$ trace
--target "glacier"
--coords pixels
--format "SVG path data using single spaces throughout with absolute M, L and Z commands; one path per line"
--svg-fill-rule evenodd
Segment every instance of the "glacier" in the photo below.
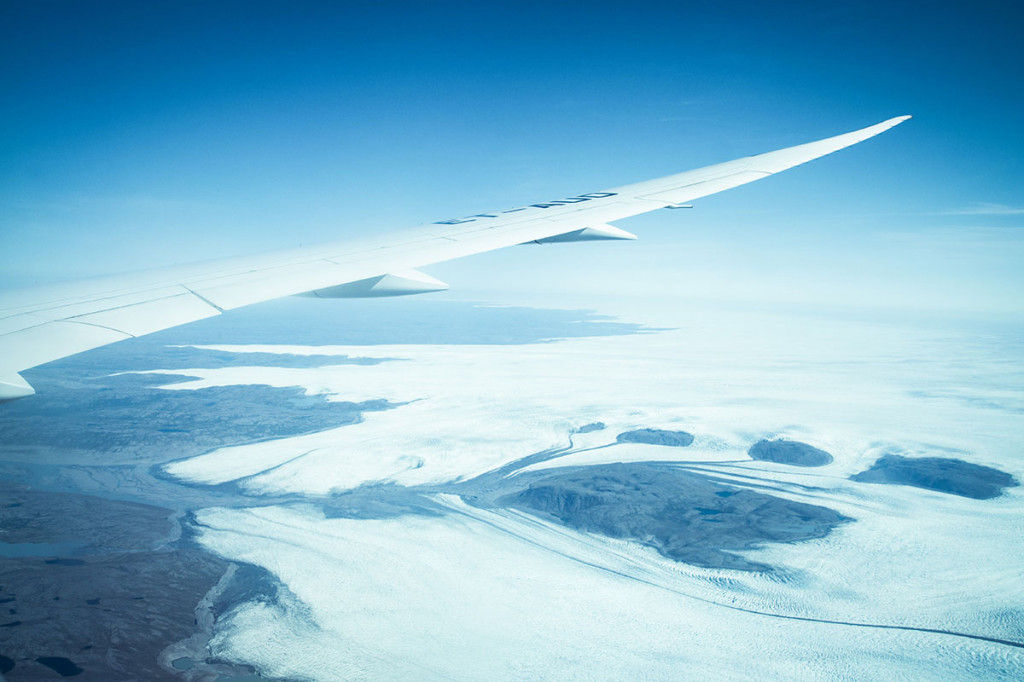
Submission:
M 1012 337 L 973 326 L 776 313 L 759 315 L 715 310 L 649 313 L 658 331 L 527 344 L 239 345 L 204 346 L 221 352 L 360 357 L 381 362 L 301 367 L 248 366 L 155 370 L 192 379 L 165 385 L 168 392 L 241 385 L 294 387 L 332 402 L 388 401 L 389 409 L 365 413 L 358 423 L 299 436 L 228 447 L 165 464 L 165 474 L 193 486 L 233 486 L 253 501 L 250 507 L 210 507 L 195 513 L 199 543 L 228 560 L 262 566 L 281 584 L 278 598 L 247 601 L 225 615 L 210 646 L 217 657 L 253 665 L 265 676 L 294 679 L 674 679 L 682 675 L 720 679 L 781 678 L 1019 679 L 1024 673 L 1024 585 L 1021 581 L 1024 495 L 1013 487 L 991 500 L 975 500 L 924 489 L 850 480 L 886 454 L 955 458 L 996 468 L 1022 480 L 1021 350 Z M 830 509 L 851 520 L 816 540 L 764 543 L 738 551 L 744 560 L 771 570 L 741 570 L 672 561 L 644 543 L 575 530 L 542 515 L 477 503 L 465 493 L 483 480 L 495 486 L 544 471 L 629 462 L 657 462 L 731 486 Z M 799 441 L 830 454 L 834 461 L 812 468 L 750 458 L 747 451 L 761 439 Z M 687 447 L 617 441 L 618 434 L 641 429 L 684 431 L 694 436 Z M 399 501 L 386 512 L 337 501 L 387 498 L 400 490 L 417 497 L 414 505 Z

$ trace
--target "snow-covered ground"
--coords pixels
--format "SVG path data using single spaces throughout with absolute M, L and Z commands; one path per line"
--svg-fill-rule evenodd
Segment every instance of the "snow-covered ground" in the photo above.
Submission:
M 237 384 L 293 385 L 337 401 L 389 400 L 393 409 L 365 414 L 362 423 L 303 436 L 223 449 L 171 464 L 166 471 L 191 484 L 237 483 L 251 495 L 303 495 L 309 502 L 200 512 L 201 543 L 230 559 L 251 562 L 269 569 L 288 590 L 276 603 L 245 603 L 224 622 L 215 643 L 219 655 L 255 664 L 265 673 L 319 679 L 515 679 L 844 678 L 1018 679 L 1024 675 L 1024 649 L 960 636 L 819 622 L 901 626 L 1024 642 L 1024 495 L 1018 487 L 993 500 L 975 500 L 909 487 L 850 482 L 884 452 L 956 458 L 1001 469 L 1024 481 L 1024 354 L 1014 336 L 969 325 L 857 320 L 817 315 L 734 313 L 691 309 L 633 314 L 663 331 L 522 345 L 230 346 L 228 350 L 390 358 L 379 364 L 296 369 L 244 367 L 179 371 L 197 379 L 167 386 L 168 391 Z M 853 519 L 822 540 L 765 546 L 744 555 L 777 569 L 766 573 L 699 568 L 673 562 L 640 545 L 580 533 L 510 510 L 478 510 L 449 495 L 434 495 L 443 513 L 372 519 L 326 518 L 318 506 L 324 496 L 372 483 L 418 486 L 465 480 L 535 453 L 571 445 L 572 451 L 531 468 L 627 461 L 671 461 L 790 499 L 830 507 Z M 801 468 L 750 460 L 746 449 L 765 437 L 787 437 L 826 450 L 836 459 L 824 468 Z M 643 427 L 684 430 L 696 436 L 690 448 L 614 443 L 619 432 Z M 606 428 L 574 434 L 595 421 Z
M 636 546 L 576 534 L 513 512 L 484 512 L 448 499 L 450 513 L 437 517 L 412 516 L 380 520 L 327 519 L 310 508 L 214 509 L 202 513 L 203 543 L 228 557 L 266 566 L 288 586 L 293 595 L 274 604 L 252 602 L 236 611 L 213 645 L 216 654 L 254 664 L 271 675 L 332 679 L 608 679 L 964 679 L 987 676 L 1011 678 L 1021 672 L 1021 656 L 1003 645 L 913 632 L 850 627 L 753 615 L 731 608 L 749 601 L 745 585 L 730 583 L 738 576 L 680 567 Z M 852 599 L 855 595 L 833 595 L 809 585 L 818 600 Z M 703 600 L 719 598 L 724 606 Z

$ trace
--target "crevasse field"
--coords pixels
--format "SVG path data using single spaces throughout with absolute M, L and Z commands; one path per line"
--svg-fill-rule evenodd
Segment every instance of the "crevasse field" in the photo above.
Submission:
M 252 505 L 204 508 L 195 513 L 198 542 L 228 560 L 263 566 L 278 583 L 277 596 L 245 599 L 219 618 L 210 650 L 221 659 L 254 665 L 262 676 L 292 679 L 1021 679 L 1024 671 L 1024 493 L 1013 485 L 987 500 L 918 487 L 851 481 L 885 455 L 955 459 L 1000 470 L 1024 481 L 1024 354 L 1018 330 L 992 323 L 773 311 L 728 311 L 682 306 L 667 310 L 609 303 L 600 311 L 645 326 L 633 333 L 504 345 L 234 345 L 213 347 L 231 353 L 378 359 L 375 364 L 261 365 L 152 371 L 195 378 L 163 387 L 169 392 L 242 385 L 294 387 L 335 402 L 387 401 L 388 409 L 363 413 L 360 422 L 294 437 L 221 448 L 164 465 L 165 474 L 191 486 L 234 486 L 250 497 Z M 592 531 L 502 500 L 501 491 L 548 473 L 620 471 L 607 464 L 651 462 L 717 485 L 724 500 L 740 489 L 838 512 L 844 521 L 808 540 L 788 541 L 768 522 L 753 541 L 721 547 L 747 567 L 672 560 L 641 529 L 619 536 Z M 814 468 L 753 460 L 747 450 L 760 439 L 797 440 L 832 454 L 832 463 Z M 619 434 L 638 429 L 685 431 L 695 438 L 687 447 L 616 441 Z M 622 497 L 622 513 L 631 513 L 628 491 Z M 702 542 L 713 548 L 716 536 L 705 531 Z

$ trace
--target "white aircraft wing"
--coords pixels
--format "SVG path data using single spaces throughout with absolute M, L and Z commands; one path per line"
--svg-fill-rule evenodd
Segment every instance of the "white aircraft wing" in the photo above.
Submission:
M 831 138 L 648 181 L 513 208 L 422 225 L 403 232 L 235 259 L 220 260 L 18 291 L 0 292 L 0 402 L 35 393 L 17 372 L 96 347 L 208 317 L 246 305 L 285 296 L 303 294 L 326 297 L 351 297 L 396 295 L 444 289 L 448 286 L 412 269 L 426 265 L 522 243 L 603 239 L 633 239 L 632 235 L 608 224 L 612 221 L 680 204 L 759 179 L 868 139 L 908 119 L 904 116 Z

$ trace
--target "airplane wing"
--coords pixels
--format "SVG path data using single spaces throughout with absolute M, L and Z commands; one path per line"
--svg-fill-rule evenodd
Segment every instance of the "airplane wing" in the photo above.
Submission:
M 608 223 L 662 208 L 671 207 L 760 179 L 866 140 L 910 118 L 905 115 L 835 137 L 652 180 L 518 207 L 426 224 L 404 231 L 370 238 L 288 250 L 244 258 L 221 260 L 24 290 L 0 293 L 0 401 L 24 397 L 35 392 L 17 372 L 89 349 L 209 317 L 239 307 L 284 296 L 303 294 L 324 297 L 356 297 L 398 295 L 445 289 L 447 285 L 413 269 L 426 265 L 522 243 L 636 238 Z

